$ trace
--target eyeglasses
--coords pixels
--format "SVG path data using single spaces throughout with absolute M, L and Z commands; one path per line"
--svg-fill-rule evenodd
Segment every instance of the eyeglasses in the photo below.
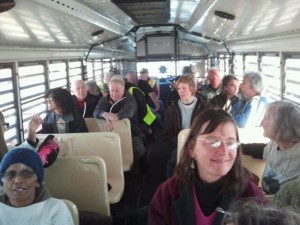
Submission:
M 9 123 L 5 122 L 4 122 L 1 124 L 7 128 L 9 127 Z
M 8 171 L 3 174 L 3 177 L 4 179 L 9 181 L 13 179 L 17 176 L 18 176 L 18 175 L 24 179 L 28 179 L 33 177 L 35 174 L 35 172 L 28 170 L 21 170 L 21 172 L 20 173 L 16 173 L 18 172 L 11 170 L 13 171 Z
M 225 142 L 221 141 L 219 138 L 213 137 L 209 137 L 205 138 L 197 137 L 197 139 L 203 140 L 205 144 L 210 146 L 211 148 L 216 149 L 220 147 L 222 143 L 225 144 L 229 151 L 230 150 L 237 150 L 240 144 L 238 141 L 234 140 L 229 140 Z
M 51 98 L 47 98 L 47 100 L 46 98 L 47 102 L 52 102 L 54 100 Z

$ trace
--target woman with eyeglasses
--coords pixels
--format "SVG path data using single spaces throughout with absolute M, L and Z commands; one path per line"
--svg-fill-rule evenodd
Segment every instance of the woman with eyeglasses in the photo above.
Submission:
M 15 148 L 6 154 L 0 164 L 0 184 L 3 188 L 3 191 L 0 195 L 0 224 L 20 224 L 24 225 L 41 224 L 64 225 L 74 225 L 72 217 L 67 207 L 63 201 L 52 197 L 43 184 L 44 170 L 42 161 L 38 153 L 30 149 L 24 148 Z
M 250 176 L 241 165 L 241 152 L 237 127 L 232 117 L 225 111 L 221 109 L 209 109 L 195 118 L 191 126 L 189 134 L 181 152 L 180 159 L 175 169 L 175 175 L 160 185 L 153 197 L 149 207 L 149 212 L 148 225 L 154 225 L 158 224 L 163 225 L 215 225 L 222 224 L 224 214 L 218 211 L 217 208 L 227 210 L 230 204 L 238 199 L 245 198 L 254 198 L 262 204 L 266 204 L 267 201 L 260 189 L 251 181 Z
M 74 133 L 89 132 L 84 119 L 76 109 L 76 105 L 72 96 L 68 90 L 61 88 L 55 88 L 49 90 L 46 94 L 48 105 L 48 109 L 49 111 L 47 115 L 44 119 L 42 125 L 42 130 L 38 133 L 52 133 L 50 134 L 57 133 Z

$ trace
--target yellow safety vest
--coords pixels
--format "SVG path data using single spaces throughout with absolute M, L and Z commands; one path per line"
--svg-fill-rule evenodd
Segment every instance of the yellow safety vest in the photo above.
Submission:
M 148 82 L 151 87 L 152 89 L 156 83 L 156 80 L 152 79 L 151 78 Z
M 152 111 L 148 104 L 146 104 L 147 112 L 148 113 L 144 116 L 143 121 L 149 126 L 153 123 L 156 118 L 155 114 Z M 139 88 L 137 87 L 131 87 L 129 88 L 129 92 L 132 96 L 133 94 L 133 88 L 135 88 L 141 91 L 141 93 L 145 96 L 144 92 Z

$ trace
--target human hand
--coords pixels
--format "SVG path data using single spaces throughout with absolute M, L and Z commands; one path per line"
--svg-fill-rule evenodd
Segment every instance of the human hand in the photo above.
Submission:
M 39 128 L 42 123 L 42 118 L 41 120 L 40 116 L 36 115 L 34 116 L 33 116 L 29 122 L 28 128 L 29 132 L 34 132 L 35 134 L 38 128 Z

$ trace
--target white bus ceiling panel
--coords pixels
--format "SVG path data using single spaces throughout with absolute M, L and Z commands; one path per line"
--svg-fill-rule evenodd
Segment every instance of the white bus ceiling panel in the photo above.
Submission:
M 77 48 L 88 48 L 92 43 L 109 39 L 122 33 L 127 30 L 115 22 L 106 19 L 91 9 L 72 1 L 60 0 L 58 5 L 57 1 L 45 0 L 16 0 L 16 6 L 9 11 L 0 14 L 0 43 L 4 46 L 8 44 L 23 47 L 42 47 Z M 106 28 L 105 32 L 99 37 L 94 38 L 90 35 L 96 31 L 105 28 Z
M 268 0 L 264 1 L 258 0 L 245 1 L 235 0 L 209 0 L 200 2 L 188 24 L 192 31 L 203 33 L 205 35 L 228 42 L 242 41 L 243 40 L 267 38 L 295 34 L 299 34 L 300 30 L 300 24 L 295 21 L 300 21 L 300 15 L 298 12 L 300 8 L 300 2 L 297 0 L 284 1 L 278 0 Z M 235 16 L 234 20 L 223 19 L 214 15 L 214 10 L 220 10 Z

